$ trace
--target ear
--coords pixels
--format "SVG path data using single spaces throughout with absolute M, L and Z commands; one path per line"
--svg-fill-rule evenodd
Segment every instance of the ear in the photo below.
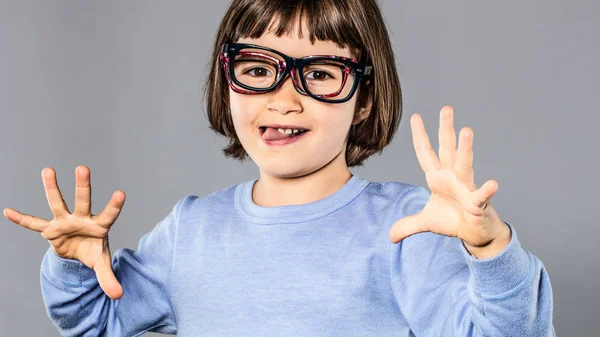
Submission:
M 371 111 L 373 103 L 373 87 L 370 80 L 367 80 L 359 89 L 357 104 L 355 115 L 352 123 L 353 125 L 358 124 L 368 117 Z

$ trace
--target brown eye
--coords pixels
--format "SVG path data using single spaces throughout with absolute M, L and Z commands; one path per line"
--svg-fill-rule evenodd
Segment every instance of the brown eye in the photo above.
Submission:
M 271 76 L 270 72 L 266 69 L 264 68 L 259 67 L 251 69 L 246 73 L 248 73 L 252 76 L 257 77 Z
M 327 73 L 322 71 L 312 71 L 308 73 L 305 76 L 307 79 L 321 81 L 325 80 L 332 77 Z

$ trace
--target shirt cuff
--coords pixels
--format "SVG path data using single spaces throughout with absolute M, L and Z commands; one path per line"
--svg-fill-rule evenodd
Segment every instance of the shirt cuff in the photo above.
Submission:
M 483 297 L 497 297 L 506 294 L 515 290 L 529 278 L 531 272 L 531 268 L 534 264 L 531 254 L 521 246 L 515 228 L 507 222 L 511 232 L 511 240 L 504 250 L 495 256 L 487 259 L 478 259 L 470 255 L 468 251 L 459 239 L 459 243 L 466 259 L 474 279 L 473 285 L 475 293 Z
M 63 258 L 57 255 L 51 247 L 50 247 L 46 253 L 42 265 L 42 273 L 48 280 L 57 285 L 62 285 L 68 287 L 79 287 L 91 281 L 96 281 L 96 275 L 94 270 L 88 267 L 78 260 Z

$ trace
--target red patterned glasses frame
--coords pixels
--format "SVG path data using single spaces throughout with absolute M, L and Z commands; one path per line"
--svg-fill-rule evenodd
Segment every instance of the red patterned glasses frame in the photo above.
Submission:
M 300 58 L 294 58 L 273 49 L 257 45 L 249 44 L 231 43 L 229 44 L 224 44 L 219 58 L 229 85 L 234 92 L 251 95 L 262 94 L 273 91 L 286 79 L 289 73 L 296 91 L 303 95 L 309 96 L 319 101 L 330 103 L 340 103 L 348 101 L 354 94 L 361 79 L 370 74 L 372 67 L 350 58 L 332 55 L 317 55 Z M 245 56 L 256 56 L 265 57 L 277 65 L 279 75 L 274 83 L 270 86 L 266 88 L 258 88 L 249 86 L 242 83 L 236 78 L 233 65 L 236 57 L 240 55 Z M 302 89 L 308 87 L 303 71 L 304 66 L 317 61 L 333 61 L 344 65 L 342 84 L 337 91 L 329 94 L 315 94 L 307 90 Z M 350 89 L 346 97 L 335 99 L 331 98 L 338 96 L 342 91 L 345 86 L 350 74 L 352 74 L 354 79 Z M 259 52 L 259 49 L 279 56 L 281 59 Z M 254 51 L 243 51 L 242 49 L 252 48 Z M 294 69 L 298 70 L 297 77 Z M 299 85 L 299 80 L 302 85 Z

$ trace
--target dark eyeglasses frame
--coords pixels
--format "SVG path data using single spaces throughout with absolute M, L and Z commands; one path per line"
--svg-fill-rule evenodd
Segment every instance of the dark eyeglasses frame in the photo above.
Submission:
M 292 79 L 293 84 L 297 92 L 303 95 L 311 97 L 319 101 L 329 103 L 342 103 L 350 100 L 355 93 L 361 79 L 371 73 L 372 67 L 351 58 L 329 55 L 317 55 L 298 58 L 293 58 L 278 51 L 267 47 L 257 45 L 240 43 L 225 43 L 219 56 L 220 62 L 225 72 L 226 77 L 230 87 L 234 92 L 252 95 L 267 93 L 273 91 L 286 79 L 289 74 Z M 279 55 L 283 60 L 273 58 L 271 59 L 278 64 L 280 77 L 268 88 L 258 88 L 250 87 L 238 81 L 233 72 L 233 64 L 235 57 L 243 48 L 249 48 L 267 51 Z M 316 95 L 308 91 L 303 90 L 298 84 L 298 80 L 292 70 L 297 69 L 300 75 L 299 78 L 304 88 L 308 88 L 303 72 L 304 66 L 308 63 L 320 60 L 333 60 L 344 64 L 345 68 L 344 70 L 345 74 L 343 82 L 339 90 L 333 93 L 324 95 Z M 348 95 L 344 98 L 335 100 L 328 98 L 337 96 L 345 86 L 349 73 L 354 73 L 354 82 Z M 236 85 L 244 89 L 237 88 Z

